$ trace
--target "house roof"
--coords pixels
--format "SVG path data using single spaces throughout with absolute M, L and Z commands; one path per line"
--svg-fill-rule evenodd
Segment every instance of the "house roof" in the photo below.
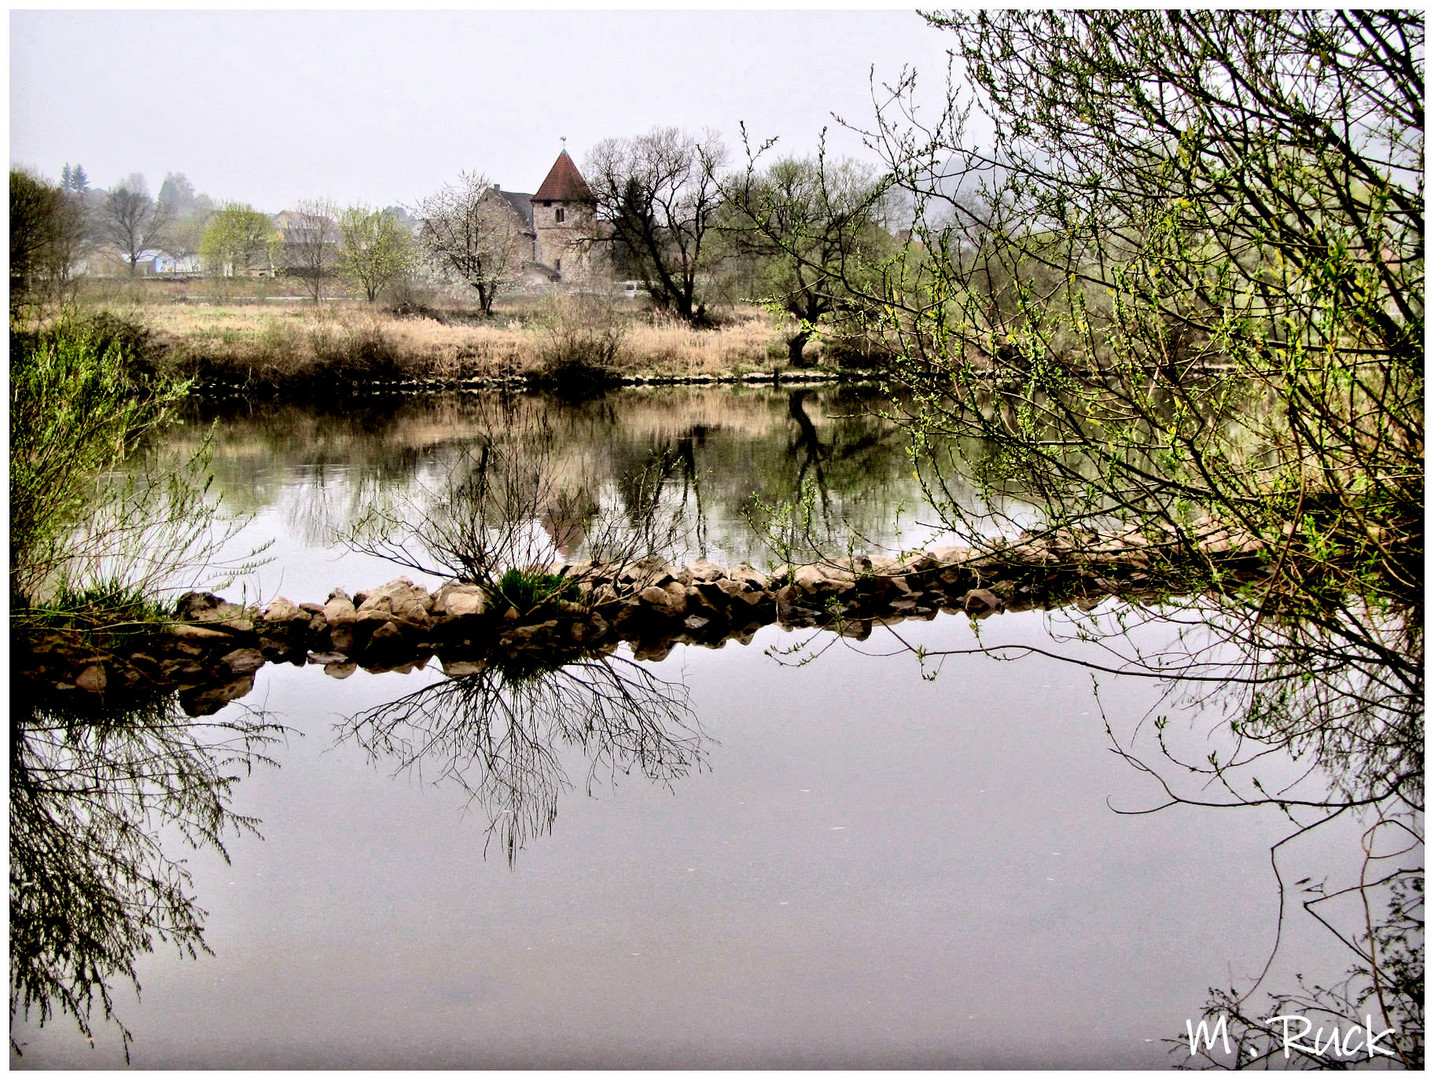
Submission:
M 535 201 L 581 201 L 592 202 L 591 191 L 567 152 L 563 149 L 541 185 L 531 198 Z
M 532 202 L 533 196 L 522 193 L 504 191 L 500 189 L 498 193 L 514 210 L 522 220 L 525 227 L 531 229 L 533 225 L 533 217 Z

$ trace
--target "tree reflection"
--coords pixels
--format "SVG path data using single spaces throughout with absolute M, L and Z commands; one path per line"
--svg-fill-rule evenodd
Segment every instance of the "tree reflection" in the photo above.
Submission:
M 194 850 L 212 850 L 226 859 L 225 837 L 257 833 L 258 820 L 232 811 L 234 785 L 257 764 L 273 764 L 264 754 L 284 730 L 246 710 L 225 721 L 198 722 L 185 717 L 171 695 L 120 711 L 86 711 L 44 697 L 30 687 L 14 688 L 10 732 L 10 1006 L 13 1050 L 23 1052 L 13 1033 L 17 1019 L 35 1013 L 41 1026 L 57 1015 L 69 1015 L 92 1042 L 94 1008 L 119 1029 L 127 1060 L 132 1034 L 114 1013 L 113 986 L 126 981 L 139 990 L 135 961 L 164 941 L 189 958 L 206 951 L 202 911 L 193 895 L 191 870 L 169 850 L 176 839 Z
M 1149 814 L 1184 805 L 1209 809 L 1262 808 L 1283 815 L 1288 830 L 1269 852 L 1280 904 L 1272 948 L 1261 973 L 1244 984 L 1210 989 L 1206 1019 L 1226 1018 L 1233 1054 L 1205 1047 L 1197 1056 L 1208 1067 L 1337 1067 L 1348 1062 L 1315 1053 L 1284 1055 L 1282 1033 L 1268 1018 L 1297 1014 L 1330 1031 L 1363 1027 L 1370 1016 L 1374 1031 L 1393 1030 L 1380 1044 L 1393 1054 L 1392 1063 L 1414 1068 L 1423 1065 L 1423 861 L 1424 745 L 1422 613 L 1358 607 L 1354 598 L 1341 598 L 1311 618 L 1219 594 L 1154 604 L 1108 600 L 1085 613 L 1074 607 L 1051 615 L 1052 647 L 984 643 L 966 650 L 920 650 L 895 626 L 887 631 L 921 657 L 929 672 L 961 652 L 1010 661 L 1035 652 L 1091 669 L 1100 681 L 1108 674 L 1159 680 L 1164 693 L 1143 720 L 1131 725 L 1105 720 L 1113 750 L 1153 781 L 1160 796 L 1146 807 L 1112 807 L 1119 814 Z M 1336 979 L 1299 978 L 1296 990 L 1268 988 L 1289 913 L 1307 912 L 1347 948 L 1351 966 Z M 1291 882 L 1300 843 L 1340 822 L 1356 823 L 1360 845 L 1341 866 L 1323 867 Z M 1168 1039 L 1183 1061 L 1192 1051 L 1188 1037 Z M 1365 648 L 1350 648 L 1357 635 Z
M 650 780 L 668 783 L 701 766 L 703 737 L 682 683 L 663 680 L 644 665 L 623 657 L 592 655 L 555 667 L 519 656 L 426 687 L 356 715 L 342 725 L 340 739 L 361 745 L 374 761 L 394 760 L 397 772 L 410 772 L 427 781 L 456 783 L 488 818 L 486 846 L 496 839 L 511 866 L 529 840 L 549 833 L 557 817 L 559 796 L 572 786 L 563 762 L 565 749 L 577 750 L 587 758 L 586 788 L 590 791 L 600 773 L 629 775 L 634 769 Z
M 1233 1061 L 1205 1050 L 1203 1061 L 1217 1067 L 1285 1066 L 1284 1035 L 1268 1018 L 1295 1014 L 1328 1031 L 1365 1027 L 1392 1032 L 1382 1042 L 1393 1062 L 1412 1069 L 1423 1067 L 1423 857 L 1424 747 L 1422 622 L 1409 613 L 1362 611 L 1353 616 L 1369 646 L 1360 652 L 1348 648 L 1353 629 L 1329 624 L 1344 616 L 1336 607 L 1317 619 L 1255 618 L 1248 609 L 1206 602 L 1180 619 L 1202 616 L 1213 642 L 1201 650 L 1184 634 L 1182 659 L 1195 658 L 1206 670 L 1169 681 L 1166 704 L 1211 711 L 1222 720 L 1203 738 L 1174 730 L 1167 712 L 1153 718 L 1160 756 L 1150 760 L 1115 742 L 1122 757 L 1157 780 L 1167 799 L 1144 813 L 1175 805 L 1214 807 L 1273 807 L 1289 821 L 1289 832 L 1270 849 L 1281 909 L 1275 943 L 1264 971 L 1247 985 L 1211 988 L 1206 1017 L 1227 1017 L 1234 1048 Z M 1264 985 L 1279 950 L 1285 915 L 1297 904 L 1343 943 L 1352 964 L 1338 980 L 1324 982 L 1299 976 L 1297 990 L 1269 990 Z M 1342 819 L 1358 822 L 1360 851 L 1343 867 L 1327 867 L 1290 884 L 1286 867 L 1299 840 Z M 1309 1052 L 1313 1039 L 1300 1039 L 1288 1064 L 1325 1068 L 1340 1063 L 1327 1052 Z

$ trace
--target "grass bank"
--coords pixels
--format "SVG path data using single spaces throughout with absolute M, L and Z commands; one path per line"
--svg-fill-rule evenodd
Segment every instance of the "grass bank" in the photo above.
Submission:
M 157 366 L 211 394 L 330 394 L 343 389 L 412 389 L 418 386 L 544 385 L 575 388 L 647 381 L 717 381 L 836 374 L 852 366 L 835 361 L 841 350 L 819 341 L 807 350 L 810 363 L 799 369 L 790 365 L 782 328 L 767 312 L 754 307 L 729 310 L 716 328 L 700 330 L 642 309 L 636 304 L 555 297 L 511 302 L 486 321 L 462 306 L 435 307 L 413 302 L 375 306 L 342 298 L 320 302 L 259 294 L 223 299 L 171 294 L 132 284 L 131 289 L 88 299 L 148 328 Z

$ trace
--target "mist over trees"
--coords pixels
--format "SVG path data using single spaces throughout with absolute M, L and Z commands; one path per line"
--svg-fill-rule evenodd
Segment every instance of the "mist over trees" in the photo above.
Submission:
M 68 282 L 71 271 L 85 246 L 87 230 L 83 201 L 74 189 L 56 186 L 24 169 L 12 169 L 10 175 L 10 285 L 12 300 L 38 293 L 49 296 Z
M 790 364 L 804 366 L 803 349 L 828 321 L 860 317 L 861 307 L 851 301 L 851 286 L 870 292 L 879 279 L 879 264 L 899 247 L 888 231 L 891 196 L 885 181 L 872 167 L 849 160 L 828 163 L 824 155 L 814 159 L 780 158 L 762 168 L 760 160 L 771 144 L 749 155 L 746 171 L 724 181 L 725 212 L 722 225 L 734 252 L 750 261 L 750 294 L 791 318 L 796 327 L 787 340 Z
M 338 263 L 340 236 L 338 222 L 339 209 L 335 203 L 326 199 L 307 199 L 299 202 L 283 232 L 284 261 L 289 270 L 301 278 L 316 304 L 322 298 L 325 285 Z
M 89 183 L 87 175 L 82 165 L 71 166 L 67 162 L 62 169 L 60 185 L 62 189 L 82 195 L 89 191 Z

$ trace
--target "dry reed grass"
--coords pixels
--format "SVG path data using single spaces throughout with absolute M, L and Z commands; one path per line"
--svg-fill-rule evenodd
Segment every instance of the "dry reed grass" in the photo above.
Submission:
M 525 377 L 541 367 L 544 332 L 540 321 L 513 316 L 478 325 L 426 317 L 402 316 L 351 303 L 229 303 L 144 305 L 137 313 L 151 329 L 175 366 L 213 376 L 242 376 L 241 381 L 283 381 L 316 369 L 330 369 L 347 361 L 382 361 L 398 376 L 452 381 Z M 697 331 L 679 322 L 646 316 L 626 315 L 623 338 L 612 366 L 621 377 L 717 377 L 787 369 L 779 328 L 762 312 L 741 312 L 719 329 Z

